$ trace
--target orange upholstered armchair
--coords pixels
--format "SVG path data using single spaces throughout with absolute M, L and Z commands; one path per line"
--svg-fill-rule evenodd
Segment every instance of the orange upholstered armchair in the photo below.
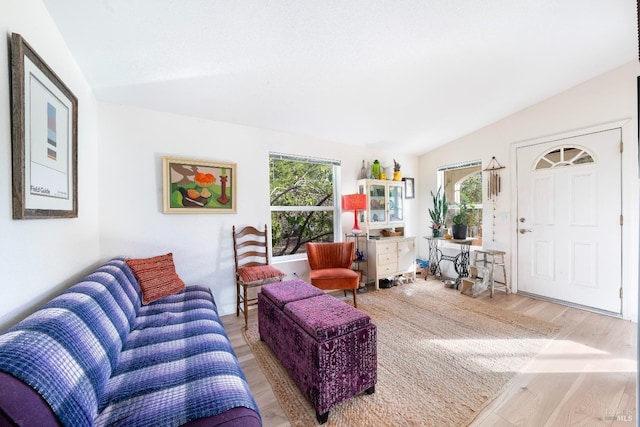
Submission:
M 344 290 L 346 296 L 346 290 L 353 290 L 353 295 L 354 307 L 357 307 L 356 292 L 358 288 L 359 280 L 359 274 L 350 268 L 353 260 L 354 246 L 354 242 L 336 242 L 334 243 L 307 243 L 306 248 L 307 256 L 310 268 L 310 278 L 311 284 L 323 290 Z

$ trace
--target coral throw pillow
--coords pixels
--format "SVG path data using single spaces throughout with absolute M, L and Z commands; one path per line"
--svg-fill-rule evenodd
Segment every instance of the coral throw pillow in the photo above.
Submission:
M 185 288 L 185 284 L 176 273 L 172 252 L 168 254 L 144 259 L 126 259 L 126 261 L 136 277 L 140 286 L 142 293 L 142 303 L 146 305 L 162 297 L 181 291 Z

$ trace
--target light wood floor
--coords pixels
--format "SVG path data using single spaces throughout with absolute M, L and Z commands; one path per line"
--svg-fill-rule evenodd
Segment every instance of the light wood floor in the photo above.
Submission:
M 494 298 L 490 298 L 487 292 L 478 299 L 490 304 L 561 325 L 561 329 L 557 337 L 508 384 L 502 394 L 485 408 L 471 425 L 478 427 L 538 426 L 635 426 L 637 422 L 636 411 L 636 378 L 637 324 L 632 322 L 522 296 L 497 292 Z M 225 326 L 261 412 L 264 427 L 291 426 L 277 401 L 267 380 L 258 366 L 242 335 L 243 319 L 234 314 L 221 317 Z M 257 321 L 256 310 L 251 310 L 249 318 L 250 323 Z M 342 298 L 342 292 L 332 294 Z

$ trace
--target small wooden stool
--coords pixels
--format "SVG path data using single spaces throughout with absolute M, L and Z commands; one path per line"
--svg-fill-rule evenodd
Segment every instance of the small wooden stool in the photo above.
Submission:
M 511 291 L 507 279 L 505 263 L 505 258 L 506 252 L 498 250 L 484 249 L 474 251 L 474 265 L 479 265 L 478 262 L 489 268 L 490 283 L 489 284 L 491 297 L 493 297 L 496 284 L 500 285 L 508 295 Z M 503 272 L 503 281 L 496 281 L 494 275 L 496 266 L 501 267 Z

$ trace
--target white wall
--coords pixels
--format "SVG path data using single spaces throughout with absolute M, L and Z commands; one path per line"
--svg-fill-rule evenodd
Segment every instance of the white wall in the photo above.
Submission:
M 363 160 L 386 159 L 392 164 L 392 152 L 372 152 L 366 149 L 266 130 L 211 121 L 110 104 L 100 104 L 98 116 L 99 152 L 99 184 L 101 225 L 100 229 L 102 258 L 118 255 L 144 257 L 173 252 L 178 274 L 189 284 L 201 284 L 211 288 L 222 314 L 235 312 L 235 290 L 231 226 L 270 224 L 268 161 L 269 151 L 341 160 L 342 164 L 342 194 L 356 192 L 356 180 Z M 237 163 L 237 214 L 162 214 L 162 159 L 163 155 Z M 407 200 L 407 233 L 416 233 L 418 229 L 418 202 Z M 395 155 L 406 176 L 416 176 L 417 157 Z M 287 273 L 296 272 L 304 278 L 308 269 L 306 261 L 277 265 Z M 342 216 L 345 230 L 351 229 L 353 214 L 347 213 Z
M 276 151 L 342 160 L 342 193 L 355 192 L 357 176 L 363 160 L 373 161 L 376 157 L 391 165 L 393 156 L 402 164 L 405 176 L 417 176 L 417 160 L 416 156 L 402 156 L 389 151 L 375 151 L 264 130 L 111 105 L 98 106 L 93 94 L 42 3 L 38 0 L 2 0 L 0 4 L 0 27 L 8 38 L 0 46 L 0 56 L 5 64 L 9 63 L 8 41 L 12 32 L 20 33 L 77 96 L 79 108 L 78 175 L 79 218 L 75 219 L 13 220 L 11 201 L 11 119 L 9 90 L 0 91 L 0 143 L 3 149 L 0 153 L 0 256 L 3 268 L 3 283 L 0 300 L 0 329 L 7 327 L 108 259 L 116 255 L 143 257 L 174 251 L 178 271 L 188 284 L 200 283 L 212 287 L 222 314 L 234 312 L 235 288 L 232 269 L 231 225 L 269 223 L 268 176 L 268 151 Z M 163 155 L 180 156 L 232 162 L 238 164 L 238 213 L 234 215 L 162 215 L 161 182 L 161 159 Z M 418 202 L 407 203 L 407 232 L 416 233 L 418 228 Z M 279 266 L 290 274 L 307 269 L 304 261 Z M 10 88 L 8 67 L 0 67 L 0 87 Z M 352 215 L 343 214 L 346 230 L 351 227 Z
M 3 148 L 0 154 L 0 254 L 3 268 L 3 284 L 0 299 L 0 330 L 9 326 L 112 256 L 123 255 L 143 257 L 173 251 L 179 273 L 190 284 L 201 283 L 213 289 L 222 314 L 234 312 L 235 291 L 232 269 L 231 224 L 259 224 L 269 222 L 267 156 L 269 150 L 342 160 L 342 193 L 356 192 L 356 178 L 363 160 L 372 161 L 377 157 L 391 165 L 393 156 L 402 164 L 405 176 L 417 176 L 417 157 L 397 155 L 391 151 L 375 151 L 264 130 L 111 105 L 103 105 L 99 114 L 96 100 L 43 4 L 38 0 L 0 0 L 0 27 L 6 35 L 6 42 L 0 45 L 0 56 L 5 64 L 9 63 L 8 43 L 11 32 L 20 33 L 75 94 L 79 103 L 78 178 L 79 217 L 75 219 L 13 220 L 11 201 L 11 118 L 9 90 L 0 90 L 0 144 Z M 163 155 L 191 157 L 238 163 L 238 215 L 163 215 L 161 204 L 161 159 Z M 410 201 L 407 205 L 407 232 L 416 233 L 418 228 L 418 203 Z M 290 274 L 307 268 L 306 261 L 279 266 Z M 0 66 L 0 87 L 9 88 L 9 68 Z M 344 213 L 345 228 L 351 227 L 351 215 Z
M 425 192 L 436 189 L 436 170 L 441 166 L 461 161 L 481 159 L 484 169 L 494 155 L 506 169 L 502 175 L 504 192 L 500 195 L 496 213 L 495 242 L 491 238 L 493 230 L 490 203 L 485 199 L 486 206 L 483 224 L 483 242 L 486 247 L 504 250 L 509 254 L 513 253 L 513 239 L 516 228 L 516 219 L 511 213 L 513 193 L 511 186 L 514 169 L 510 159 L 514 143 L 576 130 L 625 119 L 630 119 L 623 127 L 623 138 L 625 149 L 622 157 L 623 189 L 623 214 L 625 218 L 623 233 L 623 284 L 624 294 L 623 313 L 625 318 L 637 320 L 638 252 L 638 209 L 639 201 L 636 78 L 640 73 L 640 66 L 636 60 L 626 65 L 579 85 L 540 103 L 421 156 L 419 164 L 420 183 Z M 426 213 L 431 204 L 430 200 L 422 198 L 419 212 Z M 429 233 L 427 220 L 420 223 L 420 236 Z M 427 251 L 426 241 L 421 239 L 420 253 L 426 257 Z
M 84 78 L 42 3 L 37 0 L 2 0 L 0 7 L 0 32 L 6 37 L 0 45 L 0 139 L 0 240 L 0 256 L 3 280 L 0 292 L 0 329 L 10 324 L 96 265 L 99 254 L 97 199 L 97 165 L 96 102 Z M 9 42 L 12 32 L 20 33 L 30 45 L 36 51 L 78 98 L 79 112 L 78 139 L 78 187 L 79 217 L 75 219 L 12 220 L 11 113 L 10 107 Z

